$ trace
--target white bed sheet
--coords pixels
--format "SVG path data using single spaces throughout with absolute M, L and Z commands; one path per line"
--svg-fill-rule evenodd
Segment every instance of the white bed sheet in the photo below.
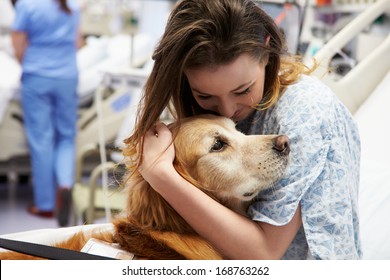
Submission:
M 390 117 L 390 70 L 385 77 L 375 90 L 363 104 L 354 115 L 359 127 L 361 138 L 362 149 L 361 164 L 361 182 L 359 196 L 359 205 L 362 242 L 364 259 L 390 259 L 390 224 L 389 220 L 390 210 L 390 150 L 387 146 L 390 138 L 390 127 L 389 123 Z

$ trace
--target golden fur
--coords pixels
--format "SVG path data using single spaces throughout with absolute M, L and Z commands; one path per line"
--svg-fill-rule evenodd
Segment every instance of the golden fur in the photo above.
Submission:
M 175 134 L 174 142 L 176 153 L 174 164 L 175 168 L 184 178 L 227 207 L 239 213 L 244 215 L 249 204 L 259 191 L 270 186 L 281 177 L 287 165 L 289 150 L 286 136 L 266 135 L 247 136 L 237 131 L 233 122 L 226 118 L 206 115 L 181 120 L 180 127 L 174 124 L 169 127 Z M 128 199 L 127 208 L 113 222 L 115 230 L 113 234 L 106 232 L 100 232 L 78 233 L 68 240 L 53 246 L 76 250 L 80 250 L 91 237 L 110 242 L 119 243 L 122 248 L 143 259 L 224 259 L 205 239 L 198 235 L 178 213 L 136 172 L 132 176 L 128 182 Z M 13 252 L 0 253 L 0 259 L 34 259 L 32 257 Z

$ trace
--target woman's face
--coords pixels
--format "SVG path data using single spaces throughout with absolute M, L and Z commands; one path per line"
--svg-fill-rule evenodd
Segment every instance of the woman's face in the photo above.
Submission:
M 256 106 L 261 100 L 263 96 L 265 73 L 265 68 L 267 61 L 260 63 L 245 53 L 231 63 L 220 65 L 213 67 L 208 67 L 197 69 L 187 69 L 185 72 L 194 97 L 197 102 L 203 109 L 215 112 L 218 114 L 229 118 L 236 122 L 244 119 L 254 110 L 253 106 Z

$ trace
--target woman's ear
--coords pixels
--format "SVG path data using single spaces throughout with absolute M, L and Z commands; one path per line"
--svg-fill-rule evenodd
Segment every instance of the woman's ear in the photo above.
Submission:
M 269 53 L 267 53 L 262 57 L 261 62 L 264 66 L 267 66 L 269 61 Z

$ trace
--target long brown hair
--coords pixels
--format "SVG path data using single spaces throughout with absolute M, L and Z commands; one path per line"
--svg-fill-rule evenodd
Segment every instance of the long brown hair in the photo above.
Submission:
M 73 13 L 72 12 L 68 5 L 67 0 L 57 0 L 60 5 L 61 11 L 62 9 L 65 13 L 69 14 Z
M 144 89 L 144 93 L 138 112 L 134 134 L 124 141 L 128 146 L 124 153 L 133 159 L 136 154 L 136 146 L 140 144 L 142 150 L 142 138 L 150 127 L 156 123 L 165 108 L 169 107 L 176 120 L 186 117 L 200 114 L 205 112 L 194 99 L 186 77 L 184 73 L 184 69 L 219 65 L 229 63 L 245 52 L 260 62 L 268 56 L 263 97 L 260 105 L 264 108 L 272 106 L 278 99 L 286 87 L 296 81 L 300 75 L 307 70 L 297 58 L 288 54 L 283 36 L 273 19 L 251 0 L 182 0 L 176 4 L 168 20 L 165 31 L 153 55 L 154 65 Z M 136 155 L 135 165 L 139 165 L 139 159 Z

